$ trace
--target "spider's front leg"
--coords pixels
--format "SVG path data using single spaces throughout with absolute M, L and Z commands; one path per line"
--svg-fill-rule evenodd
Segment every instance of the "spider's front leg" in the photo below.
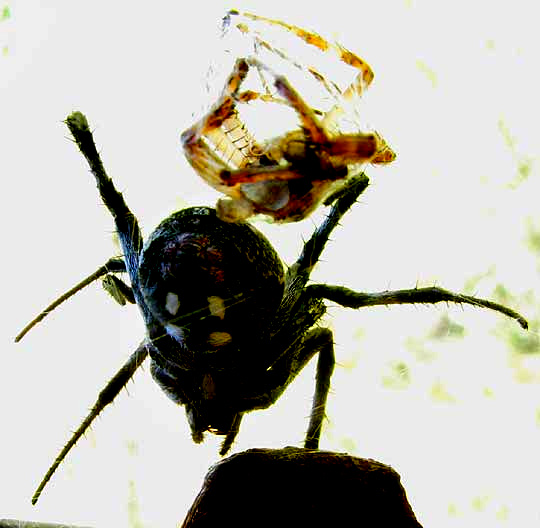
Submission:
M 138 267 L 139 255 L 142 249 L 143 241 L 136 217 L 130 210 L 125 202 L 121 193 L 117 191 L 112 181 L 107 175 L 96 147 L 86 118 L 81 112 L 73 112 L 65 121 L 73 137 L 81 152 L 86 159 L 95 178 L 102 201 L 113 217 L 121 246 L 123 251 L 126 270 L 130 279 L 132 292 L 135 300 L 140 309 L 148 328 L 155 324 L 155 320 L 145 303 L 139 284 Z

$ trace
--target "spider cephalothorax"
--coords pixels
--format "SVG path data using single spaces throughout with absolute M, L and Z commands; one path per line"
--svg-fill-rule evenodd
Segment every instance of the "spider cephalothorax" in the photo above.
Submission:
M 217 206 L 218 216 L 227 221 L 239 221 L 261 212 L 280 222 L 298 221 L 309 215 L 327 196 L 339 189 L 350 176 L 358 173 L 359 166 L 366 163 L 383 164 L 393 161 L 396 155 L 377 132 L 343 131 L 340 125 L 344 117 L 355 120 L 354 112 L 344 111 L 345 106 L 353 106 L 373 79 L 373 72 L 366 62 L 340 45 L 331 43 L 316 34 L 282 22 L 246 13 L 242 15 L 232 10 L 225 19 L 227 26 L 233 26 L 250 37 L 256 50 L 263 48 L 316 81 L 332 105 L 324 111 L 312 108 L 296 90 L 282 72 L 273 70 L 255 55 L 237 60 L 218 100 L 206 115 L 182 134 L 182 144 L 188 161 L 205 181 L 229 198 L 219 200 Z M 250 29 L 250 22 L 274 29 L 278 28 L 293 36 L 305 46 L 314 48 L 321 52 L 334 52 L 342 63 L 356 72 L 353 82 L 343 87 L 329 81 L 311 65 L 305 65 L 287 56 L 285 52 L 263 38 L 259 31 Z M 256 100 L 262 101 L 268 106 L 283 105 L 293 110 L 299 119 L 300 127 L 261 142 L 251 132 L 239 113 L 239 106 Z M 251 69 L 257 73 L 264 93 L 249 89 L 240 90 Z
M 385 304 L 456 302 L 494 309 L 516 319 L 526 329 L 527 323 L 522 316 L 501 305 L 437 288 L 427 288 L 369 293 L 355 292 L 344 287 L 307 283 L 334 227 L 369 184 L 364 173 L 348 179 L 346 185 L 325 201 L 331 207 L 327 217 L 305 244 L 296 262 L 285 271 L 278 256 L 266 238 L 249 224 L 223 222 L 212 208 L 194 207 L 175 213 L 163 221 L 144 243 L 137 221 L 104 169 L 86 119 L 81 113 L 76 112 L 67 117 L 67 124 L 76 142 L 89 164 L 103 201 L 113 216 L 124 257 L 112 259 L 46 309 L 17 336 L 16 341 L 64 300 L 97 278 L 106 277 L 107 288 L 122 302 L 128 300 L 137 304 L 145 322 L 147 334 L 139 347 L 100 393 L 95 405 L 53 463 L 34 495 L 34 503 L 62 460 L 104 407 L 113 400 L 149 354 L 152 376 L 170 399 L 185 407 L 194 442 L 202 442 L 205 431 L 224 436 L 221 455 L 229 450 L 237 434 L 244 412 L 271 406 L 314 355 L 318 355 L 316 385 L 304 447 L 317 449 L 335 360 L 331 330 L 316 326 L 325 312 L 325 299 L 346 307 L 355 308 Z M 130 287 L 114 274 L 128 272 Z

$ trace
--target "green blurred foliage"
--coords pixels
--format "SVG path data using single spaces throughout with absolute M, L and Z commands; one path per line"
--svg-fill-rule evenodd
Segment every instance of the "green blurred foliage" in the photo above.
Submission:
M 429 67 L 425 62 L 421 60 L 416 60 L 416 66 L 419 71 L 424 74 L 427 79 L 431 84 L 433 88 L 437 88 L 437 75 L 434 70 Z
M 515 189 L 518 187 L 528 179 L 533 171 L 534 158 L 524 154 L 520 154 L 517 147 L 518 143 L 503 118 L 498 119 L 498 128 L 503 138 L 505 144 L 511 152 L 516 162 L 516 173 L 512 181 L 508 185 L 511 189 Z
M 129 480 L 128 485 L 128 500 L 127 507 L 129 527 L 132 528 L 144 528 L 144 524 L 142 522 L 140 518 L 140 512 L 139 503 L 136 491 L 135 483 L 133 480 Z
M 526 238 L 525 242 L 529 250 L 538 257 L 540 257 L 540 218 L 537 220 L 531 217 L 527 217 L 525 220 L 526 230 Z
M 482 280 L 493 277 L 495 274 L 495 266 L 490 266 L 487 271 L 480 272 L 472 276 L 466 280 L 463 289 L 463 293 L 470 295 L 474 295 L 476 292 L 479 284 Z
M 390 364 L 387 372 L 383 373 L 381 381 L 383 387 L 391 389 L 396 389 L 400 390 L 407 389 L 412 382 L 410 369 L 404 361 L 397 361 Z
M 412 353 L 417 361 L 423 363 L 429 363 L 435 361 L 439 356 L 437 352 L 433 349 L 427 347 L 425 343 L 425 339 L 420 338 L 411 336 L 411 337 L 406 338 L 404 343 L 405 349 Z
M 9 6 L 8 7 L 7 5 L 3 7 L 0 13 L 0 21 L 4 21 L 10 18 L 11 18 L 11 12 Z
M 430 397 L 435 401 L 445 403 L 456 403 L 457 401 L 456 397 L 451 394 L 448 390 L 445 385 L 442 381 L 436 381 L 432 386 L 430 392 Z
M 431 329 L 427 337 L 430 339 L 438 340 L 445 339 L 459 339 L 464 337 L 466 333 L 465 327 L 455 322 L 449 317 L 448 313 L 443 313 L 436 324 Z
M 10 19 L 12 15 L 11 14 L 10 6 L 6 5 L 5 6 L 1 8 L 0 15 L 0 22 L 4 22 Z M 9 52 L 9 46 L 6 44 L 2 44 L 1 47 L 1 53 L 3 56 L 7 56 Z
M 472 499 L 471 504 L 473 509 L 477 511 L 485 511 L 490 501 L 490 497 L 486 495 L 480 495 L 482 496 L 477 496 Z

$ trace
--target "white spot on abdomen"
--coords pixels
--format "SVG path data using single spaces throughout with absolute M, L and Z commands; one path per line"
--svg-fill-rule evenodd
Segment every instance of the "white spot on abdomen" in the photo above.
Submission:
M 166 296 L 165 307 L 168 312 L 172 315 L 176 315 L 179 309 L 180 305 L 180 303 L 178 297 L 175 293 L 171 292 L 168 292 Z
M 217 331 L 215 332 L 211 332 L 208 337 L 207 342 L 211 347 L 216 348 L 221 347 L 219 346 L 225 345 L 232 341 L 232 335 L 226 332 Z
M 225 305 L 223 299 L 217 296 L 210 296 L 207 298 L 209 305 L 209 310 L 211 315 L 216 316 L 223 320 L 225 315 Z

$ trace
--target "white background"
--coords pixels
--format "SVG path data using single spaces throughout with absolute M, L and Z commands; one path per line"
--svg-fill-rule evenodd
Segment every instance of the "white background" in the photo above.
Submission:
M 204 75 L 211 58 L 211 44 L 227 5 L 217 2 L 98 2 L 9 2 L 13 18 L 0 24 L 0 45 L 9 47 L 0 60 L 0 173 L 3 185 L 1 214 L 4 231 L 2 270 L 3 288 L 0 461 L 0 517 L 101 526 L 171 527 L 182 520 L 210 464 L 216 461 L 219 439 L 210 436 L 202 446 L 192 444 L 183 412 L 161 395 L 145 368 L 75 447 L 34 508 L 29 503 L 35 486 L 103 386 L 139 342 L 145 331 L 135 308 L 120 308 L 96 286 L 87 289 L 33 330 L 18 346 L 12 337 L 42 307 L 115 254 L 110 216 L 101 204 L 94 183 L 62 120 L 74 109 L 87 114 L 105 164 L 147 234 L 169 212 L 187 205 L 214 204 L 216 197 L 184 161 L 178 137 L 205 103 Z M 538 218 L 538 150 L 537 3 L 405 1 L 353 2 L 335 0 L 303 9 L 299 3 L 277 1 L 234 5 L 310 28 L 338 40 L 368 60 L 377 75 L 365 102 L 370 122 L 398 152 L 398 160 L 386 169 L 370 170 L 372 186 L 336 232 L 316 272 L 316 279 L 367 291 L 435 284 L 462 291 L 466 280 L 492 269 L 491 275 L 479 282 L 475 293 L 488 298 L 500 282 L 516 297 L 531 289 L 539 291 L 538 258 L 526 250 L 526 217 Z M 422 354 L 414 354 L 411 343 L 421 341 L 446 311 L 446 307 L 384 308 L 352 313 L 333 306 L 327 323 L 334 329 L 338 362 L 328 409 L 329 421 L 320 447 L 380 459 L 399 470 L 416 514 L 423 526 L 499 526 L 520 528 L 539 525 L 540 366 L 533 355 L 520 361 L 494 332 L 502 317 L 470 308 L 451 308 L 450 319 L 465 327 L 465 339 L 430 341 Z M 301 444 L 313 388 L 312 364 L 273 409 L 247 416 L 234 449 Z M 323 211 L 297 226 L 261 226 L 288 263 L 292 262 Z M 530 177 L 516 188 L 518 163 L 533 159 Z M 401 362 L 409 365 L 410 381 L 403 389 L 392 368 Z M 500 131 L 502 121 L 515 141 L 511 149 Z

